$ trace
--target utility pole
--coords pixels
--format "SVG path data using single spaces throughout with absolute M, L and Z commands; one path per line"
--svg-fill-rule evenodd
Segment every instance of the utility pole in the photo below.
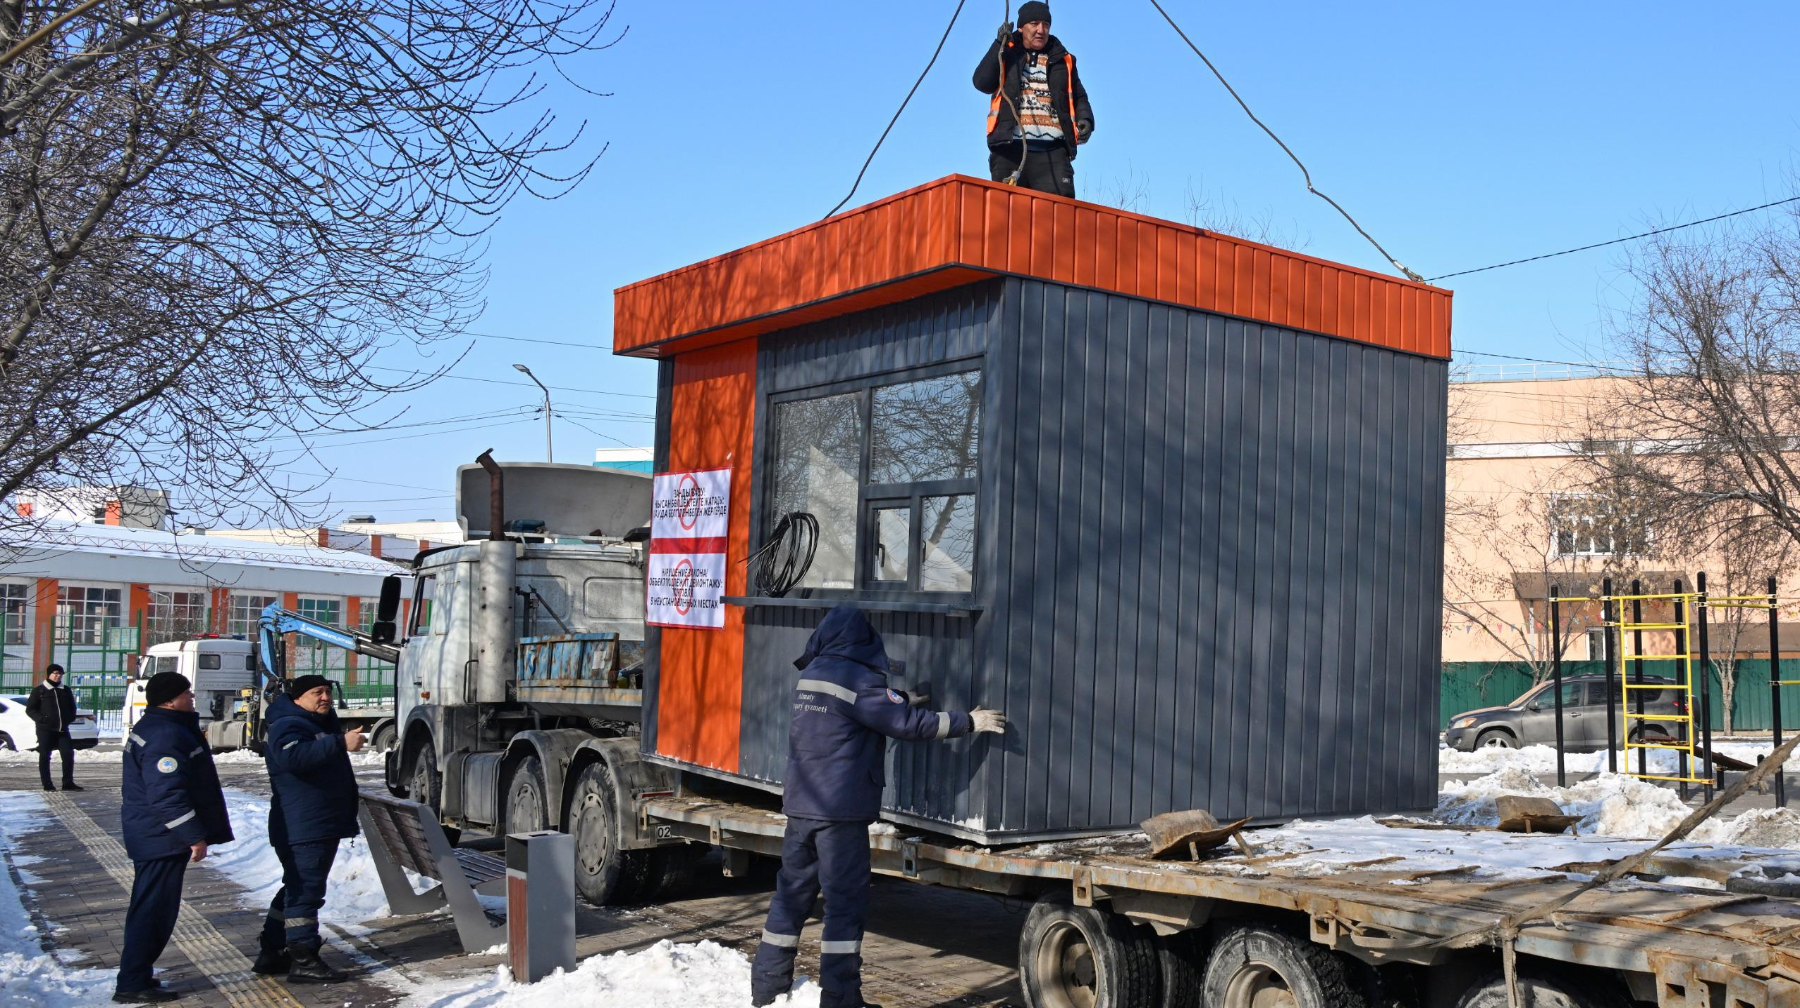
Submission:
M 552 409 L 549 389 L 540 381 L 526 365 L 519 363 L 514 363 L 515 369 L 523 373 L 543 390 L 544 398 L 546 453 L 546 462 L 553 462 L 552 433 Z

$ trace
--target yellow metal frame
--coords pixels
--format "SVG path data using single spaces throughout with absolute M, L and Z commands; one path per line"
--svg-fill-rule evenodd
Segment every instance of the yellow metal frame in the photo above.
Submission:
M 1626 632 L 1649 631 L 1679 631 L 1685 633 L 1688 650 L 1678 654 L 1618 654 L 1618 670 L 1623 689 L 1619 699 L 1621 721 L 1627 725 L 1625 747 L 1627 758 L 1624 774 L 1645 780 L 1709 784 L 1709 778 L 1676 775 L 1632 773 L 1629 768 L 1629 752 L 1634 749 L 1672 750 L 1686 754 L 1690 769 L 1697 764 L 1695 710 L 1695 668 L 1697 656 L 1692 649 L 1695 638 L 1694 618 L 1702 597 L 1697 592 L 1615 595 L 1596 600 L 1616 603 L 1637 600 L 1665 600 L 1686 603 L 1683 622 L 1632 622 L 1622 619 L 1601 624 L 1617 629 L 1619 650 L 1623 652 Z M 1679 672 L 1675 687 L 1686 692 L 1686 714 L 1670 715 L 1634 714 L 1627 708 L 1626 701 L 1632 690 L 1670 689 L 1667 683 L 1633 683 L 1625 679 L 1626 663 L 1635 660 L 1676 661 Z M 1652 721 L 1679 722 L 1685 725 L 1682 743 L 1650 743 L 1629 741 L 1631 720 L 1642 722 Z M 1765 608 L 1769 608 L 1767 596 L 1759 596 Z M 1727 603 L 1737 603 L 1738 599 L 1727 599 Z

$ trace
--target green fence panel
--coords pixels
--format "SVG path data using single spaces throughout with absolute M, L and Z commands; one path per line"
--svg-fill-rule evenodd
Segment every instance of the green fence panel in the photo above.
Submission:
M 1442 667 L 1441 720 L 1446 725 L 1458 712 L 1511 703 L 1532 684 L 1531 667 L 1524 662 L 1446 662 Z M 1747 659 L 1737 662 L 1732 706 L 1734 731 L 1766 731 L 1772 726 L 1769 660 Z M 1712 729 L 1723 730 L 1724 721 L 1719 672 L 1715 665 L 1707 670 Z M 1785 730 L 1800 728 L 1800 685 L 1782 689 L 1782 722 Z M 1603 661 L 1573 661 L 1563 663 L 1563 675 L 1604 674 Z M 1645 661 L 1643 671 L 1646 676 L 1676 677 L 1676 663 L 1668 661 Z M 1781 664 L 1783 677 L 1800 678 L 1800 662 L 1787 658 Z M 1623 670 L 1628 679 L 1637 673 L 1634 667 Z

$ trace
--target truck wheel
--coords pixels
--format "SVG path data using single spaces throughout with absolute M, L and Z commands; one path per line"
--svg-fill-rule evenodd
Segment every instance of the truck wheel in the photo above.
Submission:
M 503 832 L 528 832 L 547 830 L 549 822 L 545 777 L 542 763 L 539 757 L 535 754 L 524 757 L 515 767 L 508 783 Z
M 648 886 L 650 865 L 646 852 L 621 850 L 618 845 L 618 794 L 612 775 L 604 763 L 596 762 L 583 769 L 577 779 L 572 793 L 567 828 L 575 843 L 575 882 L 578 893 L 595 907 L 637 902 Z
M 1490 729 L 1478 735 L 1477 746 L 1483 748 L 1497 748 L 1514 749 L 1518 748 L 1518 743 L 1514 736 L 1504 730 L 1496 729 Z
M 428 743 L 415 754 L 407 788 L 409 800 L 429 806 L 435 813 L 440 807 L 442 779 L 438 769 L 434 751 Z
M 396 731 L 393 724 L 389 722 L 378 727 L 371 738 L 371 749 L 376 752 L 385 752 L 393 748 L 396 740 Z
M 1520 1001 L 1527 1008 L 1627 1008 L 1631 1004 L 1617 983 L 1603 980 L 1598 972 L 1582 975 L 1578 981 L 1566 975 L 1522 966 L 1519 973 Z M 1472 987 L 1456 1002 L 1457 1008 L 1507 1008 L 1509 1001 L 1503 977 L 1497 974 Z
M 1307 939 L 1267 925 L 1249 924 L 1229 930 L 1215 945 L 1208 959 L 1201 1003 L 1212 1008 L 1369 1008 L 1365 985 L 1353 962 Z
M 1195 1008 L 1201 1004 L 1207 950 L 1204 930 L 1192 929 L 1171 935 L 1159 936 L 1156 940 L 1160 977 L 1161 997 L 1160 1004 L 1165 1008 Z
M 1073 906 L 1064 895 L 1047 895 L 1036 901 L 1027 916 L 1020 941 L 1019 970 L 1028 1008 L 1132 1008 L 1159 1003 L 1160 979 L 1157 945 L 1152 935 L 1133 926 L 1126 918 L 1093 908 Z
M 649 857 L 646 884 L 637 899 L 641 902 L 662 901 L 677 893 L 693 880 L 698 865 L 708 852 L 708 846 L 691 844 L 656 848 L 642 852 Z

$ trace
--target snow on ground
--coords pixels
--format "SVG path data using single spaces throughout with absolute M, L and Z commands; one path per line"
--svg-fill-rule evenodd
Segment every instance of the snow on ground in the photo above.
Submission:
M 17 837 L 41 828 L 53 818 L 39 794 L 0 791 L 0 862 L 0 920 L 0 1008 L 84 1008 L 109 1001 L 115 975 L 112 969 L 79 968 L 70 964 L 83 957 L 71 950 L 58 950 L 54 955 L 42 952 L 39 929 L 24 907 L 22 894 L 14 882 L 11 868 L 37 860 L 18 853 L 13 844 Z M 28 883 L 34 879 L 22 869 L 19 873 Z
M 1556 749 L 1549 745 L 1531 745 L 1516 749 L 1486 747 L 1470 752 L 1463 752 L 1440 745 L 1439 772 L 1447 774 L 1490 773 L 1503 769 L 1516 768 L 1538 773 L 1555 773 Z M 1617 752 L 1618 765 L 1635 767 L 1640 752 L 1645 753 L 1651 773 L 1673 773 L 1678 767 L 1679 754 L 1669 750 L 1634 750 Z M 1719 754 L 1753 764 L 1768 756 L 1774 747 L 1768 742 L 1717 742 L 1714 747 Z M 1591 752 L 1565 752 L 1565 769 L 1572 774 L 1602 771 L 1607 765 L 1607 753 L 1603 750 Z M 1800 773 L 1800 752 L 1796 752 L 1788 761 L 1786 772 Z
M 670 1004 L 689 1008 L 742 1008 L 750 1002 L 750 962 L 744 954 L 708 941 L 681 945 L 665 940 L 641 951 L 590 957 L 570 973 L 559 972 L 532 985 L 514 983 L 506 966 L 476 977 L 439 981 L 422 986 L 403 1002 L 400 1008 L 564 1008 L 571 1004 L 604 1004 L 611 1008 L 664 1008 Z M 817 1008 L 820 989 L 806 980 L 791 995 L 776 1002 L 777 1008 Z
M 75 764 L 78 775 L 83 764 L 94 763 L 114 765 L 118 764 L 122 750 L 114 749 L 75 750 Z M 38 753 L 33 749 L 10 750 L 0 749 L 0 764 L 26 764 L 35 765 L 38 759 Z M 53 754 L 52 764 L 53 770 L 60 772 L 60 756 Z
M 106 747 L 75 751 L 75 761 L 78 774 L 83 764 L 99 764 L 116 765 L 122 760 L 123 748 Z M 218 765 L 263 765 L 263 757 L 246 749 L 214 754 L 214 762 Z M 361 768 L 382 768 L 386 753 L 365 749 L 360 752 L 349 754 L 352 765 Z M 39 755 L 33 750 L 0 750 L 0 764 L 35 764 Z M 54 757 L 53 768 L 59 765 L 59 757 Z
M 1543 783 L 1523 769 L 1509 768 L 1463 784 L 1447 784 L 1441 791 L 1436 817 L 1449 822 L 1488 825 L 1496 823 L 1495 799 L 1504 793 L 1552 798 L 1567 813 L 1584 817 L 1576 827 L 1582 832 L 1622 838 L 1655 839 L 1667 834 L 1692 811 L 1672 789 L 1620 774 L 1606 774 L 1562 788 Z M 1689 839 L 1703 843 L 1800 850 L 1800 810 L 1778 808 L 1749 811 L 1732 818 L 1714 818 L 1697 827 Z

